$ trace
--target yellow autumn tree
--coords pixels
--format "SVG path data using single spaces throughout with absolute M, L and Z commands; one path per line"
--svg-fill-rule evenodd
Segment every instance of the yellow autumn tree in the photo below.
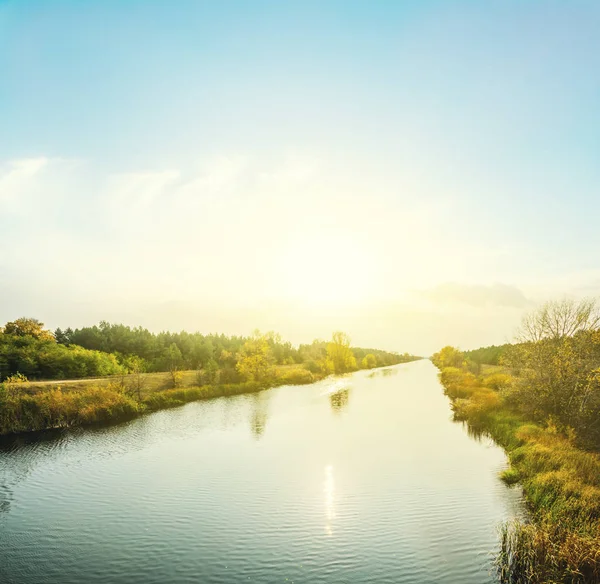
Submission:
M 377 360 L 375 356 L 371 353 L 369 353 L 362 359 L 361 364 L 364 369 L 371 369 L 376 367 L 377 365 Z
M 269 341 L 271 337 L 269 334 L 263 335 L 259 331 L 255 331 L 252 337 L 247 340 L 242 347 L 239 353 L 236 368 L 239 374 L 246 379 L 252 381 L 262 381 L 273 375 L 273 369 L 274 359 Z
M 462 368 L 465 363 L 465 355 L 458 349 L 451 346 L 444 346 L 439 352 L 432 355 L 431 359 L 433 363 L 441 369 L 448 367 Z
M 37 319 L 29 318 L 20 318 L 13 321 L 7 322 L 3 330 L 5 334 L 23 337 L 24 336 L 29 336 L 41 340 L 54 341 L 55 339 L 54 335 L 48 330 L 44 329 L 44 324 Z
M 357 367 L 356 360 L 350 346 L 350 339 L 348 335 L 340 331 L 333 332 L 332 339 L 327 345 L 327 359 L 331 364 L 333 371 L 337 374 L 339 374 L 355 370 Z

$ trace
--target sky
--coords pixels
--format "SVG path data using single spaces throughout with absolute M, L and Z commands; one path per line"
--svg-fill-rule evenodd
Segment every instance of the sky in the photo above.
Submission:
M 511 340 L 523 314 L 551 298 L 595 296 L 600 292 L 600 34 L 600 5 L 593 1 L 415 1 L 369 0 L 235 1 L 0 1 L 0 323 L 22 316 L 37 317 L 51 328 L 89 325 L 105 320 L 150 328 L 246 334 L 255 329 L 276 330 L 295 344 L 329 336 L 332 330 L 346 330 L 355 344 L 427 355 L 448 343 L 467 349 Z

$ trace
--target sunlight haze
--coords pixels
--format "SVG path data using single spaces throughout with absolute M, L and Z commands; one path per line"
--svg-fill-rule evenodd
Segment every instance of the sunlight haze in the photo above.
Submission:
M 250 2 L 199 2 L 155 3 L 6 1 L 0 3 L 0 269 L 0 322 L 33 315 L 50 327 L 83 326 L 106 320 L 150 328 L 246 334 L 255 329 L 275 330 L 294 343 L 329 337 L 332 330 L 346 330 L 355 344 L 428 355 L 446 343 L 469 348 L 511 340 L 524 311 L 549 298 L 593 296 L 600 291 L 598 215 L 600 211 L 598 149 L 600 79 L 600 8 L 595 2 Z

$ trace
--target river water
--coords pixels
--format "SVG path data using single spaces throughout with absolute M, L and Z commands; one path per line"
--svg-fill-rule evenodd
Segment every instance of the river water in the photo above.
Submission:
M 501 484 L 497 475 L 506 465 L 504 453 L 490 442 L 471 439 L 462 425 L 451 422 L 451 411 L 432 364 L 425 360 L 381 370 L 328 379 L 310 386 L 282 387 L 257 394 L 216 399 L 150 415 L 119 426 L 97 430 L 78 430 L 42 440 L 5 444 L 0 452 L 0 583 L 142 583 L 192 582 L 205 583 L 338 583 L 483 584 L 496 581 L 490 568 L 500 522 L 520 512 L 519 493 Z

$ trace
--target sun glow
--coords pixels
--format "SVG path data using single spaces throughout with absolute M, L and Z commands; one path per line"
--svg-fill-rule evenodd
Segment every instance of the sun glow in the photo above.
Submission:
M 275 271 L 273 291 L 278 298 L 300 303 L 311 308 L 339 306 L 355 306 L 370 300 L 376 292 L 377 257 L 370 250 L 369 245 L 345 234 L 334 234 L 315 236 L 310 234 L 304 239 L 295 241 L 283 249 Z

